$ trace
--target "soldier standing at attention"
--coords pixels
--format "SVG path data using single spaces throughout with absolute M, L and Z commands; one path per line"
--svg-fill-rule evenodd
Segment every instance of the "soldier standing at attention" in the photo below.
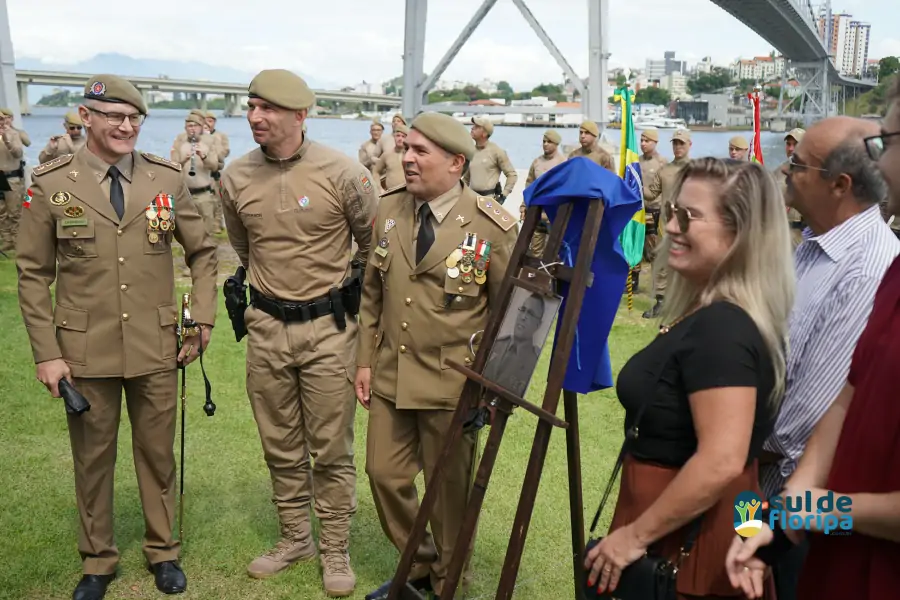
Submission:
M 79 114 L 89 132 L 87 144 L 73 155 L 63 156 L 34 169 L 31 203 L 23 218 L 17 254 L 19 300 L 37 368 L 37 378 L 57 398 L 59 381 L 64 377 L 91 401 L 91 410 L 80 415 L 66 415 L 74 461 L 76 498 L 80 517 L 78 547 L 83 563 L 83 574 L 72 600 L 101 600 L 115 575 L 120 556 L 113 535 L 113 482 L 123 389 L 131 425 L 134 459 L 146 529 L 142 548 L 158 589 L 168 595 L 185 591 L 187 581 L 178 562 L 180 543 L 173 538 L 176 479 L 174 450 L 177 396 L 176 360 L 188 365 L 209 342 L 216 312 L 216 249 L 205 232 L 202 221 L 179 172 L 179 166 L 157 156 L 133 151 L 147 108 L 139 91 L 131 83 L 112 75 L 98 75 L 88 80 Z M 202 326 L 201 340 L 187 338 L 181 352 L 177 351 L 176 326 L 181 308 L 175 297 L 172 237 L 183 246 L 193 285 L 192 317 Z M 55 280 L 55 308 L 49 291 Z
M 82 134 L 83 126 L 83 122 L 76 112 L 68 112 L 65 116 L 63 125 L 66 132 L 65 134 L 51 137 L 46 147 L 42 151 L 39 156 L 40 163 L 48 162 L 53 159 L 68 154 L 73 154 L 84 145 L 86 138 Z
M 650 194 L 661 200 L 660 206 L 664 208 L 665 204 L 674 201 L 673 195 L 677 178 L 681 171 L 690 161 L 691 133 L 688 129 L 680 129 L 673 132 L 672 143 L 674 160 L 660 168 L 656 177 L 650 182 Z M 642 318 L 649 319 L 658 317 L 663 305 L 667 279 L 666 257 L 655 257 L 651 265 L 652 285 L 656 301 L 653 307 L 642 314 Z M 657 229 L 657 240 L 654 247 L 658 247 L 665 230 L 666 223 L 663 217 L 665 210 L 656 215 Z
M 565 157 L 558 151 L 558 147 L 561 141 L 561 136 L 556 130 L 548 130 L 543 134 L 542 146 L 543 154 L 532 161 L 525 183 L 526 187 L 531 185 L 536 179 L 549 170 L 565 161 Z
M 371 170 L 374 166 L 376 161 L 383 153 L 383 149 L 380 142 L 384 131 L 384 127 L 378 119 L 373 119 L 370 129 L 370 139 L 365 141 L 361 146 L 358 153 L 360 163 L 366 168 Z M 396 126 L 394 130 L 396 133 Z
M 215 113 L 211 111 L 207 111 L 204 118 L 210 134 L 214 139 L 216 144 L 216 152 L 218 159 L 218 165 L 215 171 L 211 173 L 213 191 L 215 199 L 213 205 L 215 209 L 214 218 L 216 225 L 216 232 L 221 231 L 224 226 L 224 219 L 221 204 L 221 191 L 220 186 L 221 172 L 224 168 L 225 164 L 225 160 L 230 154 L 230 143 L 227 134 L 216 129 L 217 119 Z
M 271 577 L 295 563 L 317 558 L 309 511 L 312 499 L 320 525 L 319 543 L 324 589 L 329 596 L 349 596 L 355 588 L 355 576 L 350 566 L 349 543 L 351 520 L 356 510 L 356 473 L 353 454 L 355 405 L 353 383 L 355 374 L 357 321 L 360 284 L 351 277 L 351 239 L 359 245 L 356 258 L 364 267 L 372 238 L 372 218 L 377 201 L 368 171 L 356 161 L 305 136 L 302 127 L 316 98 L 303 79 L 286 70 L 264 70 L 249 85 L 248 118 L 253 138 L 260 147 L 232 162 L 223 174 L 223 206 L 229 238 L 243 266 L 248 270 L 251 306 L 246 312 L 247 344 L 247 389 L 273 485 L 273 496 L 281 526 L 281 537 L 275 546 L 249 564 L 248 573 L 253 578 Z M 310 471 L 310 455 L 316 460 Z
M 390 190 L 405 183 L 404 168 L 402 162 L 402 157 L 405 152 L 405 143 L 408 133 L 408 126 L 399 123 L 395 128 L 393 135 L 395 146 L 392 152 L 383 154 L 376 159 L 372 169 L 373 178 L 380 191 Z
M 20 220 L 25 193 L 24 182 L 23 154 L 24 150 L 20 135 L 12 126 L 12 119 L 4 115 L 0 122 L 0 178 L 5 178 L 11 190 L 5 191 L 0 188 L 0 238 L 0 250 L 6 251 L 14 247 Z
M 206 121 L 196 114 L 189 114 L 185 121 L 185 131 L 187 136 L 184 142 L 174 146 L 172 150 L 172 160 L 180 165 L 185 182 L 203 219 L 208 234 L 212 235 L 221 231 L 220 222 L 215 219 L 216 206 L 219 202 L 213 186 L 215 182 L 212 178 L 212 173 L 218 168 L 219 162 L 215 138 L 210 136 L 205 139 L 213 142 L 212 146 L 200 139 Z
M 589 158 L 599 165 L 611 171 L 615 172 L 615 164 L 611 155 L 599 146 L 598 142 L 599 132 L 599 127 L 594 121 L 584 121 L 580 127 L 579 132 L 579 138 L 580 148 L 577 148 L 570 153 L 567 158 L 582 157 Z
M 392 136 L 386 136 L 382 135 L 379 140 L 379 144 L 381 149 L 379 156 L 384 153 L 388 153 L 393 149 L 394 143 Z M 391 122 L 392 126 L 392 135 L 398 125 L 408 126 L 408 124 L 401 113 L 396 113 L 392 118 Z
M 747 161 L 749 158 L 749 142 L 744 136 L 738 135 L 733 137 L 729 141 L 729 157 L 734 160 L 743 161 Z
M 516 220 L 492 197 L 481 197 L 460 181 L 468 163 L 476 152 L 465 126 L 449 116 L 428 111 L 417 116 L 410 128 L 404 162 L 407 185 L 381 197 L 373 233 L 379 240 L 372 250 L 365 275 L 357 357 L 356 394 L 361 404 L 370 411 L 367 432 L 366 467 L 382 528 L 397 549 L 404 549 L 419 507 L 414 480 L 423 468 L 427 482 L 437 461 L 466 377 L 444 364 L 447 358 L 470 365 L 468 342 L 473 333 L 484 329 L 499 301 L 499 293 L 516 237 Z M 436 599 L 440 595 L 468 498 L 475 439 L 474 433 L 466 433 L 458 446 L 430 521 L 433 539 L 426 537 L 415 558 L 409 580 L 418 588 L 433 590 Z M 367 600 L 384 600 L 391 582 L 366 595 Z
M 464 180 L 478 195 L 497 198 L 502 204 L 512 192 L 518 177 L 517 173 L 505 151 L 489 139 L 495 127 L 487 117 L 473 117 L 472 121 L 471 136 L 475 143 L 475 154 L 470 162 L 469 169 L 464 176 Z M 505 183 L 501 189 L 500 182 L 501 172 L 505 177 Z
M 645 240 L 643 257 L 651 266 L 656 256 L 656 249 L 658 244 L 657 225 L 659 221 L 661 208 L 660 195 L 658 188 L 654 188 L 653 183 L 657 178 L 659 172 L 669 161 L 657 151 L 659 139 L 659 131 L 655 128 L 649 128 L 641 132 L 640 143 L 642 154 L 639 160 L 641 170 L 642 186 L 645 214 Z M 633 285 L 635 293 L 639 287 L 640 264 L 634 273 Z

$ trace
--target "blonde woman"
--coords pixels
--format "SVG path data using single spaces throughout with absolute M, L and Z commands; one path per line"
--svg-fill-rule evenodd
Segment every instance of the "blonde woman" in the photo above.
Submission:
M 696 533 L 693 548 L 678 572 L 677 587 L 680 599 L 739 597 L 742 593 L 731 586 L 722 560 L 734 537 L 733 514 L 735 497 L 745 490 L 758 493 L 757 458 L 770 431 L 784 391 L 787 324 L 794 293 L 794 276 L 790 236 L 782 197 L 771 175 L 758 164 L 708 158 L 691 161 L 679 176 L 672 199 L 664 208 L 666 237 L 660 252 L 672 275 L 659 336 L 624 365 L 617 382 L 617 394 L 626 411 L 625 429 L 633 427 L 640 411 L 639 435 L 632 441 L 624 463 L 619 495 L 609 534 L 587 554 L 585 565 L 590 571 L 588 581 L 601 592 L 614 592 L 625 569 L 647 552 L 675 560 L 691 529 Z

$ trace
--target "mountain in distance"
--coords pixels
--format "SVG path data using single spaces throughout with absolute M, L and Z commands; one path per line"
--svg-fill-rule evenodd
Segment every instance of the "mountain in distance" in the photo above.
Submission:
M 102 53 L 74 64 L 57 64 L 45 62 L 40 59 L 31 57 L 16 57 L 16 69 L 54 71 L 89 74 L 94 73 L 109 73 L 128 76 L 153 77 L 166 76 L 171 79 L 205 80 L 226 83 L 249 83 L 254 74 L 230 67 L 211 65 L 196 61 L 159 60 L 155 59 L 140 59 L 117 53 Z M 302 73 L 298 73 L 313 89 L 338 89 L 339 86 L 310 77 Z M 29 86 L 29 101 L 35 103 L 43 96 L 51 92 L 51 88 L 43 86 Z

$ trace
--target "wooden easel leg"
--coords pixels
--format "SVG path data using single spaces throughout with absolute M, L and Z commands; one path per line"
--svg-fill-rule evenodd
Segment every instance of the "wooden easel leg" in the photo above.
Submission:
M 563 395 L 566 421 L 569 425 L 566 431 L 570 510 L 572 533 L 573 557 L 573 564 L 576 600 L 583 600 L 580 584 L 585 572 L 583 567 L 584 527 L 582 485 L 582 474 L 580 456 L 580 438 L 578 417 L 577 394 L 568 390 L 564 390 Z

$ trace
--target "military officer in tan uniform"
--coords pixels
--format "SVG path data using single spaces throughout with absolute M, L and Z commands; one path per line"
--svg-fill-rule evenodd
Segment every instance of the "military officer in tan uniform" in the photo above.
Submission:
M 565 157 L 559 152 L 558 148 L 561 141 L 561 136 L 556 130 L 548 130 L 543 134 L 542 146 L 543 154 L 532 161 L 525 183 L 526 187 L 531 185 L 536 179 L 549 170 L 565 161 Z
M 790 160 L 793 154 L 795 148 L 802 140 L 805 134 L 805 130 L 801 128 L 795 128 L 788 133 L 784 138 L 785 144 L 785 151 L 787 159 L 776 168 L 773 174 L 777 181 L 784 197 L 787 201 L 787 175 L 790 164 Z M 793 245 L 795 249 L 803 241 L 802 232 L 805 227 L 802 217 L 798 211 L 792 207 L 788 206 L 787 214 L 791 230 Z
M 76 112 L 69 112 L 65 115 L 63 124 L 65 132 L 63 135 L 54 136 L 50 138 L 46 146 L 39 155 L 39 160 L 41 164 L 63 155 L 69 154 L 73 154 L 84 145 L 86 138 L 82 135 L 83 125 L 81 119 Z
M 82 558 L 84 575 L 74 593 L 73 600 L 100 600 L 115 575 L 119 557 L 113 534 L 113 482 L 123 390 L 131 426 L 134 460 L 146 527 L 142 549 L 160 591 L 169 594 L 184 592 L 187 581 L 178 563 L 180 544 L 172 535 L 176 503 L 176 469 L 174 451 L 177 387 L 176 361 L 192 362 L 202 344 L 207 346 L 216 315 L 216 249 L 205 232 L 201 218 L 182 179 L 179 165 L 162 158 L 133 150 L 147 109 L 138 89 L 114 75 L 97 75 L 87 80 L 79 113 L 89 133 L 85 147 L 37 167 L 33 172 L 32 199 L 24 215 L 17 250 L 20 304 L 37 368 L 37 377 L 56 398 L 60 379 L 66 378 L 93 404 L 87 413 L 66 416 L 74 460 L 76 497 L 80 517 L 78 548 Z M 179 241 L 192 277 L 192 317 L 202 326 L 201 341 L 191 336 L 178 353 L 176 331 L 181 309 L 175 293 L 172 244 Z M 50 294 L 55 280 L 55 300 Z
M 349 541 L 352 515 L 356 512 L 356 473 L 353 454 L 355 405 L 354 388 L 359 282 L 351 279 L 351 239 L 359 245 L 356 259 L 364 268 L 372 236 L 372 219 L 377 200 L 369 172 L 356 161 L 303 135 L 302 126 L 316 98 L 303 79 L 285 69 L 261 71 L 249 85 L 248 119 L 253 137 L 260 147 L 232 162 L 223 174 L 224 210 L 229 238 L 242 264 L 248 269 L 251 306 L 245 313 L 249 337 L 247 348 L 247 389 L 273 485 L 273 496 L 281 526 L 281 537 L 274 547 L 250 563 L 247 574 L 258 579 L 275 575 L 294 563 L 317 558 L 309 512 L 312 501 L 320 524 L 319 546 L 325 592 L 330 596 L 349 596 L 355 588 L 355 576 L 350 566 Z M 310 455 L 316 460 L 311 470 Z
M 6 251 L 12 249 L 15 243 L 25 195 L 23 159 L 24 148 L 19 132 L 12 127 L 12 118 L 4 116 L 0 123 L 0 180 L 5 179 L 10 190 L 4 191 L 6 186 L 0 181 L 0 232 L 0 250 Z
M 615 164 L 611 155 L 599 146 L 598 142 L 599 132 L 599 126 L 593 121 L 584 121 L 580 127 L 579 132 L 579 139 L 580 147 L 570 152 L 567 158 L 584 157 L 592 160 L 599 165 L 611 171 L 615 172 Z
M 659 169 L 656 177 L 650 182 L 650 194 L 659 199 L 661 207 L 675 200 L 672 196 L 678 175 L 690 160 L 689 154 L 692 143 L 690 129 L 680 129 L 673 132 L 672 143 L 674 160 Z M 644 319 L 656 318 L 660 313 L 664 300 L 667 278 L 666 257 L 655 256 L 651 264 L 652 286 L 656 301 L 653 307 L 641 315 Z M 662 237 L 665 232 L 664 210 L 659 213 L 657 220 L 657 237 Z M 662 240 L 657 239 L 656 248 Z
M 215 113 L 211 111 L 206 111 L 204 119 L 210 134 L 214 139 L 216 144 L 216 154 L 218 158 L 218 165 L 215 171 L 211 173 L 213 193 L 215 200 L 213 203 L 214 211 L 214 220 L 216 224 L 216 232 L 221 231 L 224 226 L 224 220 L 221 203 L 221 172 L 225 165 L 225 160 L 230 154 L 230 142 L 228 136 L 223 132 L 216 129 L 217 119 Z
M 13 124 L 14 115 L 11 109 L 5 108 L 1 108 L 0 112 L 5 118 L 11 129 L 15 130 L 19 135 L 24 147 L 30 147 L 32 143 L 29 136 L 25 130 L 15 128 Z
M 379 140 L 381 151 L 379 155 L 390 152 L 394 146 L 394 142 L 392 136 L 388 136 L 382 135 Z M 397 113 L 391 118 L 392 130 L 392 135 L 398 125 L 408 126 L 407 122 L 401 113 Z
M 365 276 L 357 358 L 356 393 L 361 404 L 369 409 L 366 468 L 383 531 L 398 550 L 404 549 L 419 507 L 414 479 L 423 468 L 427 481 L 440 453 L 466 378 L 445 364 L 447 358 L 469 365 L 469 336 L 484 328 L 499 302 L 499 291 L 516 237 L 516 222 L 494 198 L 479 196 L 461 181 L 466 164 L 476 152 L 465 126 L 449 116 L 427 111 L 417 116 L 410 127 L 405 158 L 407 185 L 382 196 L 374 224 L 375 239 Z M 474 434 L 465 434 L 447 470 L 447 478 L 430 520 L 433 539 L 428 535 L 418 550 L 409 579 L 417 587 L 440 595 L 467 500 L 474 447 Z M 365 596 L 369 600 L 386 598 L 390 582 Z
M 370 139 L 365 141 L 360 147 L 358 152 L 359 162 L 366 168 L 371 170 L 374 166 L 376 161 L 383 153 L 381 141 L 384 131 L 384 126 L 378 119 L 374 119 L 370 127 Z M 396 124 L 394 131 L 396 133 Z
M 219 163 L 217 152 L 218 146 L 211 136 L 207 137 L 213 144 L 203 141 L 201 135 L 206 121 L 195 114 L 189 114 L 185 122 L 185 131 L 187 135 L 184 142 L 174 146 L 171 153 L 173 162 L 178 163 L 193 200 L 203 218 L 207 233 L 211 235 L 221 231 L 220 223 L 215 216 L 216 206 L 219 202 L 214 187 L 215 183 L 211 174 L 217 170 Z
M 212 147 L 216 144 L 216 140 L 210 132 L 207 124 L 206 123 L 206 113 L 199 109 L 194 109 L 189 112 L 189 115 L 196 115 L 203 123 L 203 129 L 201 133 L 201 140 L 210 147 Z M 188 135 L 186 132 L 180 132 L 176 137 L 173 143 L 172 152 L 177 147 L 187 141 Z
M 376 159 L 372 169 L 373 178 L 379 191 L 389 190 L 401 185 L 405 184 L 404 168 L 402 162 L 402 157 L 405 152 L 405 142 L 409 131 L 407 125 L 399 124 L 394 129 L 393 138 L 395 142 L 395 146 L 392 152 L 383 154 Z
M 487 117 L 473 117 L 472 121 L 471 136 L 475 143 L 475 154 L 463 179 L 478 195 L 495 197 L 502 203 L 513 191 L 518 175 L 505 150 L 489 140 L 495 127 Z M 500 187 L 500 178 L 501 172 L 505 178 L 504 186 Z
M 645 240 L 643 257 L 651 266 L 655 258 L 658 241 L 657 226 L 660 216 L 661 207 L 659 190 L 653 186 L 653 182 L 657 179 L 659 172 L 669 161 L 657 151 L 659 139 L 659 131 L 655 128 L 649 128 L 641 132 L 640 143 L 642 154 L 639 160 L 641 170 L 642 186 L 645 214 Z M 640 267 L 634 271 L 633 288 L 636 293 L 639 289 Z
M 729 157 L 734 160 L 743 161 L 749 161 L 749 142 L 744 136 L 738 135 L 733 137 L 729 141 Z

